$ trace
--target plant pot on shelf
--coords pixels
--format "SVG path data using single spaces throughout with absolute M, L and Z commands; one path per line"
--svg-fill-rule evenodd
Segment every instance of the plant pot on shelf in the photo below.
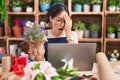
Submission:
M 116 6 L 116 11 L 120 11 L 120 7 L 118 6 Z
M 18 26 L 20 27 L 17 26 L 16 26 L 12 27 L 12 28 L 14 36 L 18 38 L 22 36 L 22 27 Z
M 83 7 L 83 12 L 90 12 L 90 5 L 88 4 L 84 4 Z
M 117 37 L 120 38 L 120 32 L 117 32 Z
M 82 5 L 78 4 L 75 4 L 74 7 L 74 11 L 77 12 L 82 12 Z
M 108 33 L 107 36 L 109 38 L 115 38 L 115 33 Z
M 84 30 L 77 30 L 78 38 L 78 39 L 83 38 L 83 36 Z
M 22 11 L 22 7 L 12 7 L 12 11 L 15 12 L 21 12 Z
M 45 3 L 47 4 L 40 4 L 40 8 L 42 12 L 47 12 L 47 11 L 50 7 L 50 3 Z
M 117 6 L 110 6 L 109 5 L 108 10 L 112 12 L 115 11 L 116 7 Z
M 26 12 L 33 12 L 33 7 L 27 6 L 26 8 Z
M 83 37 L 84 35 L 84 38 L 89 38 L 90 36 L 90 30 L 85 30 L 84 33 Z
M 93 38 L 98 38 L 98 32 L 91 32 L 90 37 Z
M 93 12 L 100 12 L 101 8 L 100 4 L 95 4 L 97 5 L 93 5 Z

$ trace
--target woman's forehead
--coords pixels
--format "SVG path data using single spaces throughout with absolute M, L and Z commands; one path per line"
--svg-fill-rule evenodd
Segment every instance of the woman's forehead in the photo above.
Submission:
M 56 17 L 65 17 L 63 16 L 68 15 L 66 11 L 63 11 L 59 13 Z

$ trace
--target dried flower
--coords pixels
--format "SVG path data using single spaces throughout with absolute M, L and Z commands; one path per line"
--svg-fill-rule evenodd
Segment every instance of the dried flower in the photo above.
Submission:
M 24 21 L 27 22 L 23 24 L 24 26 L 23 38 L 28 41 L 32 40 L 35 41 L 41 42 L 44 38 L 46 34 L 46 30 L 44 26 L 40 26 L 36 27 L 38 26 L 34 23 L 36 22 L 26 21 L 28 22 Z

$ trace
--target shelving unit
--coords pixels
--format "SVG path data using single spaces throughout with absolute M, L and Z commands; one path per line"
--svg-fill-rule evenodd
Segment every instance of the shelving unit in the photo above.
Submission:
M 109 50 L 117 49 L 120 53 L 120 46 L 119 48 L 120 43 L 119 45 L 120 41 L 120 38 L 117 38 L 117 37 L 113 39 L 107 38 L 106 34 L 107 36 L 107 34 L 106 30 L 108 26 L 113 25 L 113 26 L 117 26 L 117 25 L 120 21 L 120 16 L 119 18 L 120 12 L 118 11 L 113 11 L 115 12 L 108 11 L 107 6 L 107 2 L 108 0 L 103 1 L 105 2 L 105 12 L 104 10 L 105 16 L 105 21 L 104 34 L 104 53 L 105 51 L 106 55 Z M 119 59 L 120 59 L 120 58 L 119 57 Z
M 107 9 L 107 0 L 103 0 L 101 7 L 102 8 L 101 12 L 91 12 L 93 11 L 87 12 L 74 12 L 72 9 L 73 5 L 72 4 L 72 0 L 66 0 L 66 4 L 69 9 L 70 14 L 72 19 L 73 19 L 73 25 L 75 21 L 76 22 L 80 20 L 80 21 L 92 23 L 97 23 L 101 26 L 101 30 L 99 34 L 99 38 L 87 38 L 79 39 L 79 42 L 90 42 L 90 43 L 94 42 L 98 44 L 97 49 L 97 51 L 107 52 L 107 48 L 109 48 L 106 46 L 110 44 L 111 41 L 113 43 L 120 42 L 120 39 L 117 38 L 113 39 L 108 39 L 106 36 L 106 29 L 108 25 L 108 23 L 107 25 L 109 15 L 116 15 L 120 14 L 120 12 L 116 11 L 118 12 L 109 12 Z M 9 17 L 12 17 L 13 20 L 15 17 L 19 17 L 17 18 L 21 17 L 21 18 L 23 17 L 24 19 L 24 16 L 28 16 L 30 18 L 31 16 L 33 20 L 34 17 L 34 21 L 35 19 L 38 25 L 40 21 L 43 17 L 46 17 L 46 13 L 40 12 L 39 7 L 39 1 L 41 0 L 34 0 L 34 11 L 29 13 L 27 12 L 11 12 L 9 6 L 9 1 L 11 0 L 7 0 L 7 8 Z M 21 38 L 16 38 L 10 35 L 10 30 L 9 32 L 10 26 L 8 24 L 8 19 L 6 19 L 5 22 L 5 36 L 1 37 L 0 38 L 0 39 L 4 39 L 6 42 L 6 44 L 7 54 L 9 54 L 9 47 L 11 43 L 11 42 L 18 41 L 18 42 L 21 41 L 25 41 Z

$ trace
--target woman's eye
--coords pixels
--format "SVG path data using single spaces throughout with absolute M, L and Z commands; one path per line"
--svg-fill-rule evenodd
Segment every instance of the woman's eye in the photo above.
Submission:
M 60 22 L 62 20 L 56 20 Z

